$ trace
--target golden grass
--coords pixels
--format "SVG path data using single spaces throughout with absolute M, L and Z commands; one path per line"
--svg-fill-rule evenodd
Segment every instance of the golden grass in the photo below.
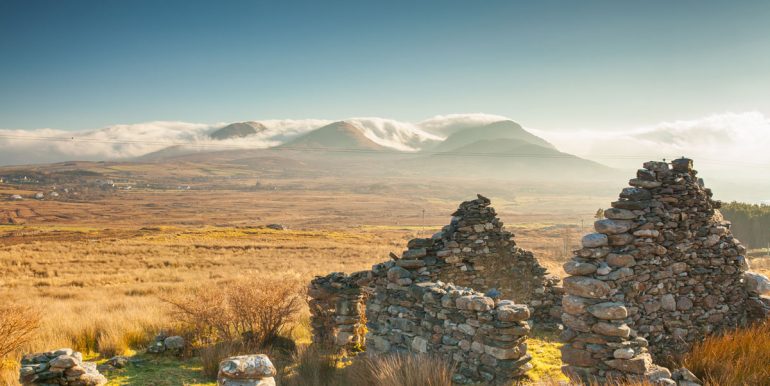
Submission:
M 451 386 L 454 369 L 452 364 L 436 357 L 426 355 L 408 354 L 391 354 L 371 357 L 364 357 L 356 358 L 352 365 L 342 371 L 342 385 L 373 386 Z
M 770 321 L 749 328 L 736 330 L 721 336 L 713 336 L 696 345 L 684 359 L 683 364 L 705 382 L 711 385 L 770 385 Z
M 369 268 L 373 264 L 387 259 L 387 252 L 403 250 L 407 241 L 414 237 L 424 237 L 436 230 L 409 225 L 359 226 L 348 229 L 304 229 L 280 231 L 257 227 L 211 226 L 200 227 L 155 225 L 130 228 L 114 228 L 77 224 L 43 225 L 0 227 L 0 297 L 18 299 L 19 303 L 39 309 L 43 317 L 38 335 L 22 348 L 23 352 L 48 350 L 61 347 L 71 347 L 87 354 L 105 357 L 141 351 L 157 332 L 178 326 L 169 306 L 160 297 L 183 293 L 194 287 L 218 288 L 242 277 L 258 278 L 277 274 L 287 274 L 306 282 L 316 275 L 336 271 L 350 272 Z M 562 262 L 569 257 L 563 254 L 564 233 L 561 228 L 511 227 L 519 244 L 534 251 L 552 271 L 559 273 Z M 293 329 L 294 338 L 301 342 L 310 342 L 306 310 L 302 310 L 304 326 Z M 574 244 L 579 241 L 579 233 L 571 232 L 569 242 Z
M 338 377 L 338 371 L 337 358 L 331 355 L 327 355 L 321 352 L 314 346 L 300 345 L 292 356 L 292 364 L 291 373 L 282 378 L 282 385 L 289 386 L 330 386 L 336 384 Z
M 254 281 L 279 273 L 287 273 L 306 283 L 314 275 L 336 270 L 349 272 L 369 268 L 373 263 L 383 260 L 390 250 L 398 250 L 405 241 L 399 232 L 285 231 L 251 228 L 191 228 L 167 227 L 150 230 L 99 230 L 85 235 L 79 231 L 56 226 L 54 230 L 46 227 L 26 227 L 24 232 L 33 232 L 32 241 L 19 243 L 13 238 L 0 251 L 0 296 L 40 310 L 42 316 L 41 327 L 33 339 L 14 355 L 3 376 L 15 380 L 18 370 L 15 363 L 21 352 L 43 351 L 63 347 L 71 347 L 82 352 L 98 354 L 104 357 L 141 351 L 157 332 L 175 327 L 179 322 L 172 317 L 169 305 L 160 300 L 161 296 L 183 293 L 192 287 L 220 288 L 238 278 L 251 277 Z M 308 332 L 298 327 L 293 333 L 301 340 L 309 341 Z M 9 381 L 2 384 L 16 384 Z

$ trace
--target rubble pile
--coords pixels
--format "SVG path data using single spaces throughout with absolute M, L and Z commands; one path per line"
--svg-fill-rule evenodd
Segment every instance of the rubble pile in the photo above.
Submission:
M 20 376 L 19 381 L 22 385 L 28 386 L 39 385 L 82 386 L 100 386 L 106 384 L 107 380 L 97 369 L 96 363 L 83 361 L 82 354 L 69 348 L 64 348 L 58 350 L 24 355 L 21 360 Z

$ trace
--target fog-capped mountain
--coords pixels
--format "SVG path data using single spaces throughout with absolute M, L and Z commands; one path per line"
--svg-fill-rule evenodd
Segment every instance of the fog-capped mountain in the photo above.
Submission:
M 367 137 L 361 127 L 345 121 L 335 122 L 312 131 L 281 145 L 281 147 L 289 149 L 308 149 L 321 151 L 325 149 L 340 151 L 344 151 L 348 150 L 353 151 L 361 150 L 378 151 L 393 150 L 381 145 Z
M 474 126 L 458 130 L 451 134 L 444 140 L 431 150 L 437 152 L 449 151 L 474 144 L 479 141 L 496 140 L 513 140 L 519 142 L 531 144 L 552 149 L 556 147 L 544 139 L 537 136 L 525 130 L 517 123 L 510 120 L 503 120 L 480 126 Z
M 456 114 L 437 116 L 414 123 L 382 118 L 351 118 L 340 121 L 320 119 L 276 119 L 210 124 L 160 121 L 110 126 L 96 130 L 68 131 L 47 128 L 31 130 L 0 129 L 0 165 L 45 164 L 64 161 L 213 162 L 233 162 L 255 168 L 263 168 L 268 161 L 279 170 L 318 167 L 321 173 L 335 168 L 348 171 L 356 164 L 390 173 L 415 173 L 421 178 L 432 175 L 500 175 L 509 178 L 526 174 L 562 176 L 592 180 L 607 176 L 605 169 L 588 159 L 628 171 L 637 168 L 642 161 L 686 156 L 695 159 L 702 173 L 714 177 L 713 184 L 721 189 L 738 191 L 735 186 L 756 187 L 756 174 L 762 172 L 770 161 L 770 153 L 764 151 L 770 144 L 770 119 L 758 112 L 716 114 L 695 119 L 663 122 L 648 126 L 607 131 L 567 128 L 560 130 L 540 130 L 520 126 L 506 117 L 486 114 Z M 288 144 L 294 141 L 322 146 L 349 141 L 346 146 L 364 149 L 358 153 L 372 155 L 369 159 L 361 156 L 346 163 L 341 151 L 292 151 Z M 336 122 L 345 122 L 344 129 L 337 132 L 310 133 Z
M 267 127 L 259 122 L 251 121 L 249 122 L 238 122 L 230 124 L 215 131 L 209 134 L 212 139 L 219 140 L 237 138 L 241 138 L 251 136 L 267 130 Z
M 99 130 L 67 134 L 72 139 L 58 142 L 38 141 L 41 146 L 51 149 L 42 162 L 69 160 L 131 160 L 141 162 L 207 162 L 248 164 L 257 167 L 268 158 L 273 162 L 284 157 L 286 167 L 306 167 L 323 165 L 327 168 L 350 171 L 353 164 L 344 160 L 355 155 L 357 164 L 377 165 L 378 172 L 397 175 L 407 172 L 435 175 L 476 172 L 483 176 L 508 177 L 528 172 L 538 163 L 564 169 L 596 168 L 601 166 L 559 151 L 549 142 L 529 132 L 513 121 L 499 117 L 475 114 L 437 117 L 418 123 L 412 123 L 380 118 L 352 118 L 339 121 L 311 120 L 273 120 L 237 122 L 207 126 L 173 122 L 155 122 L 138 125 L 119 125 Z M 61 159 L 49 159 L 56 153 L 60 154 Z M 79 141 L 88 142 L 88 147 L 79 146 Z M 301 160 L 298 165 L 287 160 Z

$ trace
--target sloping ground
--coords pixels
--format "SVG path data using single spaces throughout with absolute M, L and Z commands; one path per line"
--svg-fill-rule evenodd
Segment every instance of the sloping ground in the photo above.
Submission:
M 511 180 L 522 179 L 558 182 L 568 180 L 612 179 L 616 173 L 613 169 L 592 161 L 559 151 L 553 148 L 534 144 L 520 139 L 486 139 L 476 141 L 461 147 L 444 152 L 434 151 L 414 159 L 403 161 L 402 167 L 413 169 L 426 174 L 441 176 L 462 176 L 474 178 L 494 178 Z
M 344 151 L 348 150 L 353 151 L 387 151 L 387 148 L 376 143 L 365 136 L 361 130 L 352 124 L 347 122 L 342 121 L 333 123 L 310 132 L 279 147 L 295 149 L 297 148 L 330 149 L 337 151 Z

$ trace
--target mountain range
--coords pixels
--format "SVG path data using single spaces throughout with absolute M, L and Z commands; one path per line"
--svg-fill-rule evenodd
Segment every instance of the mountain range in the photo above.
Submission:
M 137 160 L 156 162 L 180 161 L 201 162 L 211 161 L 242 164 L 258 167 L 269 159 L 271 165 L 284 158 L 286 167 L 294 173 L 304 172 L 315 167 L 355 175 L 365 172 L 379 175 L 496 178 L 502 179 L 521 178 L 545 180 L 579 178 L 601 172 L 612 173 L 612 169 L 592 161 L 559 151 L 553 144 L 533 134 L 514 121 L 504 119 L 487 123 L 471 123 L 463 127 L 455 126 L 445 138 L 438 132 L 432 133 L 415 126 L 396 127 L 360 119 L 352 119 L 332 122 L 293 137 L 274 146 L 258 149 L 230 149 L 174 146 L 143 156 Z M 254 121 L 233 123 L 215 129 L 208 136 L 216 141 L 236 146 L 239 141 L 244 142 L 262 137 L 270 132 L 266 125 Z M 293 168 L 303 168 L 302 172 Z

